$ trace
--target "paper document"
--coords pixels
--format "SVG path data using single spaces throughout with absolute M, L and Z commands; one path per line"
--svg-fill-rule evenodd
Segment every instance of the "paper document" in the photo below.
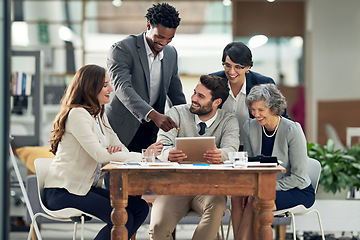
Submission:
M 247 167 L 276 167 L 277 165 L 277 163 L 268 163 L 252 162 L 248 162 L 247 165 Z
M 157 167 L 175 167 L 179 166 L 179 163 L 175 162 L 142 162 L 141 164 L 142 166 Z

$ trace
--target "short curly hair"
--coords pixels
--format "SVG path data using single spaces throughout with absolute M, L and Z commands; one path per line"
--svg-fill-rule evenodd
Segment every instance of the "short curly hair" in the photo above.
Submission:
M 153 4 L 153 7 L 152 7 L 147 10 L 147 14 L 144 16 L 146 17 L 148 22 L 154 27 L 158 26 L 158 24 L 160 24 L 168 28 L 176 28 L 179 26 L 181 18 L 179 16 L 179 12 L 172 6 L 167 3 L 158 3 L 157 5 Z
M 269 84 L 271 83 L 267 84 L 262 84 L 254 86 L 250 91 L 245 101 L 248 108 L 251 108 L 251 105 L 255 102 L 263 100 L 264 102 L 265 107 L 270 108 L 271 112 L 276 115 L 281 116 L 284 112 L 287 105 L 285 98 L 275 84 Z

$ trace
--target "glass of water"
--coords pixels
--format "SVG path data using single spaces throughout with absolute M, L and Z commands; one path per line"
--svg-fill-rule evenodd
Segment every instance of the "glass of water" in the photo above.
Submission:
M 155 162 L 155 149 L 142 149 L 142 162 Z
M 238 152 L 234 153 L 234 165 L 238 167 L 247 167 L 248 159 L 248 153 L 245 151 L 241 151 L 243 152 Z

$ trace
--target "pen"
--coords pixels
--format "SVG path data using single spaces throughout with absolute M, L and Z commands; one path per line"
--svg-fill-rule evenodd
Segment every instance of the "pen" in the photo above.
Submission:
M 210 164 L 194 163 L 193 166 L 210 166 Z
M 163 143 L 163 146 L 172 146 L 174 144 L 167 143 Z

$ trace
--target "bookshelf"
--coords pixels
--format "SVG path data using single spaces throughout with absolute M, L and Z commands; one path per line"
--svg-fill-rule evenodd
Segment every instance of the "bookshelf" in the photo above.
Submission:
M 21 51 L 15 50 L 11 52 L 11 86 L 10 113 L 10 133 L 13 138 L 12 146 L 36 146 L 40 144 L 40 127 L 41 119 L 42 97 L 42 86 L 40 78 L 41 64 L 40 66 L 41 51 Z

